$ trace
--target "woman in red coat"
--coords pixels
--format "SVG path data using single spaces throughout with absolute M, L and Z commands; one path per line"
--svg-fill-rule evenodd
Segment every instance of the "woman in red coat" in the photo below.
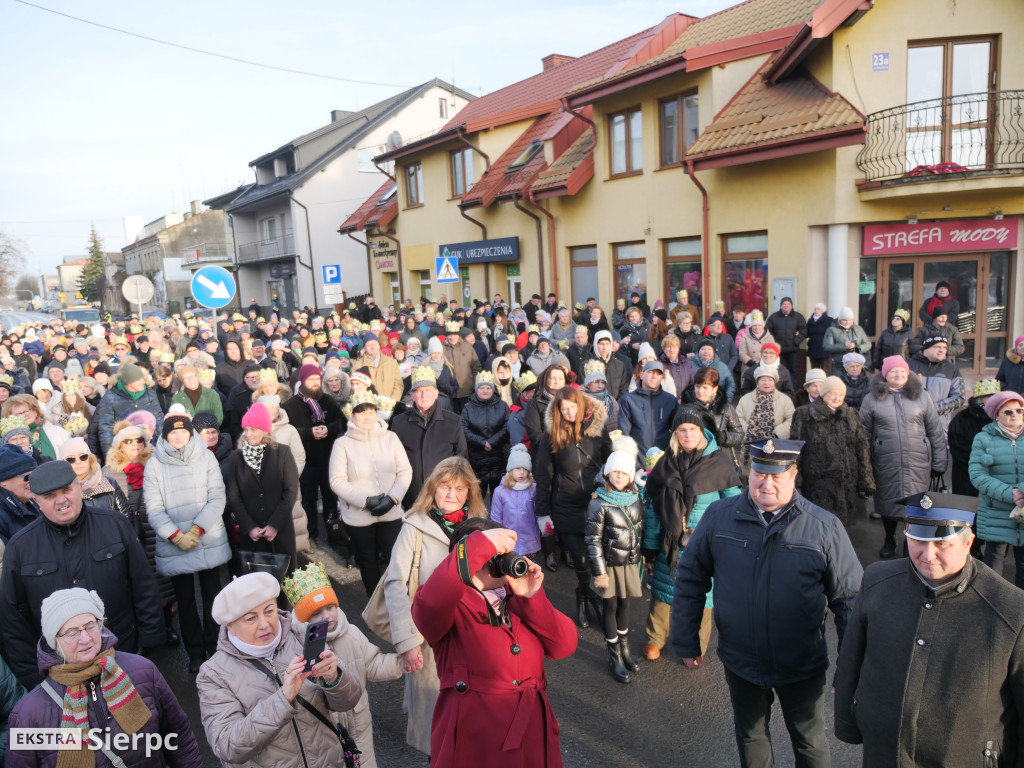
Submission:
M 557 723 L 546 694 L 544 658 L 565 658 L 576 651 L 578 637 L 573 621 L 555 609 L 542 590 L 543 571 L 539 564 L 531 563 L 527 575 L 518 579 L 491 576 L 488 564 L 495 556 L 513 551 L 517 535 L 489 520 L 473 519 L 456 525 L 452 538 L 454 549 L 417 592 L 412 608 L 414 622 L 434 651 L 441 688 L 434 712 L 431 733 L 431 762 L 433 766 L 485 765 L 489 768 L 562 767 Z

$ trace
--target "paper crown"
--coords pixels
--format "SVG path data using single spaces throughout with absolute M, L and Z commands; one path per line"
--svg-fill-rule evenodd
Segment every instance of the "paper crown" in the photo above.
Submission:
M 115 336 L 111 341 L 111 346 L 115 347 L 119 345 L 130 346 L 128 341 L 125 336 Z
M 133 335 L 137 335 L 142 333 L 143 329 L 141 325 L 136 323 L 131 325 L 129 330 Z
M 22 431 L 27 435 L 31 434 L 25 417 L 21 415 L 11 415 L 0 419 L 0 437 L 6 438 L 10 434 L 16 430 Z
M 315 334 L 314 339 L 317 344 L 326 344 L 328 340 L 327 334 L 321 331 Z
M 215 371 L 212 369 L 199 369 L 197 373 L 199 381 L 213 381 L 215 377 Z M 275 377 L 276 380 L 276 374 Z
M 413 369 L 411 376 L 410 389 L 415 388 L 417 384 L 435 386 L 436 384 L 436 377 L 432 369 L 428 366 L 421 366 Z
M 0 374 L 0 385 L 6 385 L 9 389 L 13 388 L 14 382 L 13 377 L 8 374 Z
M 331 339 L 335 338 L 339 338 L 343 335 L 341 328 L 334 328 L 329 331 L 328 335 Z
M 535 324 L 530 324 L 528 327 L 528 334 L 536 333 L 538 334 L 540 333 L 540 329 L 539 325 Z
M 64 394 L 77 394 L 80 390 L 79 384 L 77 380 L 65 379 L 60 384 L 61 389 Z
M 244 322 L 245 318 L 241 313 L 236 312 L 231 315 L 231 321 L 240 321 Z
M 474 388 L 486 385 L 493 388 L 494 384 L 494 378 L 491 372 L 487 371 L 481 371 L 475 378 Z
M 277 375 L 275 370 L 268 368 L 262 368 L 258 374 L 258 382 L 261 384 L 270 381 L 277 382 Z
M 975 383 L 973 387 L 973 396 L 977 397 L 995 394 L 1001 391 L 1001 385 L 999 381 L 993 378 L 981 380 Z
M 164 363 L 173 363 L 175 360 L 175 355 L 169 352 L 165 352 L 160 355 L 160 361 Z
M 295 617 L 303 622 L 307 622 L 312 615 L 327 605 L 338 605 L 338 600 L 324 567 L 320 564 L 315 562 L 293 572 L 282 584 L 282 588 L 288 601 L 292 605 Z
M 531 370 L 527 370 L 520 375 L 514 382 L 514 386 L 519 393 L 525 392 L 529 388 L 537 385 L 537 377 Z
M 590 359 L 584 365 L 584 378 L 594 373 L 605 373 L 606 367 L 602 361 L 595 359 Z
M 378 407 L 378 402 L 375 395 L 368 391 L 354 393 L 344 408 L 346 417 L 351 417 L 353 410 L 362 405 L 372 405 L 376 410 Z
M 67 416 L 61 425 L 63 428 L 73 436 L 78 437 L 85 435 L 89 427 L 89 423 L 85 416 L 81 413 L 74 413 Z
M 459 322 L 455 321 L 447 321 L 445 324 L 445 328 L 448 333 L 457 333 L 461 326 Z
M 664 451 L 656 446 L 654 446 L 647 451 L 644 457 L 644 461 L 645 469 L 648 471 L 652 470 L 657 463 L 664 454 Z

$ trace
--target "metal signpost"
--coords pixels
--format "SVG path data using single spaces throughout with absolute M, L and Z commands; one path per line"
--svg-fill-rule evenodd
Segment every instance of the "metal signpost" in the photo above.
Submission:
M 143 304 L 153 298 L 155 292 L 154 283 L 143 275 L 131 275 L 126 279 L 122 285 L 122 294 L 129 303 L 134 303 L 138 305 L 139 317 L 140 324 L 143 320 Z

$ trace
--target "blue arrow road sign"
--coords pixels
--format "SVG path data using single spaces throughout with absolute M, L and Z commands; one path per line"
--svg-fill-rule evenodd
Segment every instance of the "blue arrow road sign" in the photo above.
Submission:
M 230 303 L 236 295 L 236 284 L 231 274 L 224 268 L 217 266 L 207 266 L 198 270 L 194 275 L 191 282 L 191 290 L 194 297 L 199 304 L 207 308 L 217 309 Z
M 441 257 L 435 257 L 436 270 L 436 281 L 439 283 L 451 283 L 459 281 L 458 266 L 458 259 L 454 256 L 450 255 L 446 248 Z

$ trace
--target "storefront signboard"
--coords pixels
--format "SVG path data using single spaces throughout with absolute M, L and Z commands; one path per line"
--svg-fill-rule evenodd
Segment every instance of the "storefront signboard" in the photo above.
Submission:
M 866 225 L 863 234 L 863 256 L 873 256 L 943 253 L 973 251 L 1004 251 L 1017 249 L 1017 219 L 994 220 L 974 220 L 941 221 L 937 222 Z
M 519 250 L 518 237 L 509 237 L 440 245 L 438 256 L 444 258 L 454 257 L 460 265 L 493 262 L 517 262 L 519 258 Z

